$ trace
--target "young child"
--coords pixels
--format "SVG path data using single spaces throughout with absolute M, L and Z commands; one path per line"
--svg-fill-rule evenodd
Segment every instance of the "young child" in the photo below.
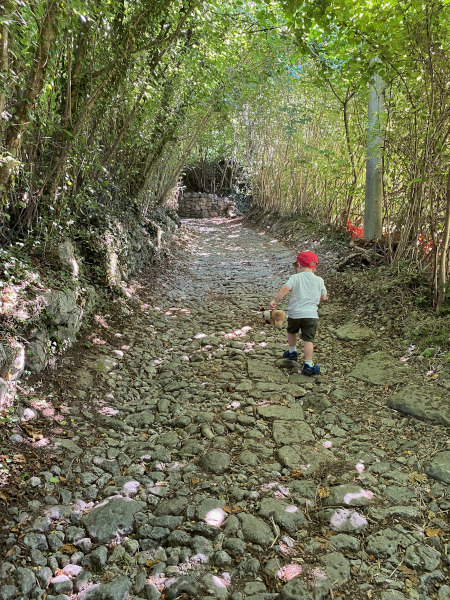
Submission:
M 289 350 L 284 351 L 284 357 L 293 360 L 297 360 L 296 335 L 300 330 L 304 346 L 304 362 L 302 370 L 303 375 L 317 375 L 320 371 L 319 365 L 314 365 L 312 359 L 314 347 L 313 343 L 318 323 L 318 312 L 317 308 L 320 302 L 327 299 L 327 293 L 323 279 L 314 274 L 319 259 L 316 254 L 310 251 L 304 251 L 299 254 L 294 265 L 296 271 L 280 289 L 270 304 L 270 309 L 274 310 L 278 302 L 291 291 L 288 309 L 288 322 L 287 327 Z

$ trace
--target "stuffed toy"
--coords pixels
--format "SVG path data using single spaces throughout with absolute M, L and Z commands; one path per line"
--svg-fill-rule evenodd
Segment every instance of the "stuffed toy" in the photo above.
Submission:
M 277 328 L 281 328 L 283 324 L 285 317 L 285 312 L 281 310 L 266 310 L 262 307 L 259 312 L 260 315 L 264 320 L 267 324 L 270 324 Z

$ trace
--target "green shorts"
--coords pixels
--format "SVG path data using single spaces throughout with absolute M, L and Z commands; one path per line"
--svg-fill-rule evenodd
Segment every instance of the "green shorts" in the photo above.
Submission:
M 301 330 L 301 340 L 308 342 L 313 342 L 318 324 L 319 319 L 315 318 L 288 318 L 287 323 L 287 332 L 291 334 L 296 334 Z

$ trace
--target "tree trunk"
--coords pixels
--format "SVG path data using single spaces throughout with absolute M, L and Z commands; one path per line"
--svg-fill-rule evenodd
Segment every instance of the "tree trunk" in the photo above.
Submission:
M 448 266 L 450 262 L 449 252 L 450 236 L 450 169 L 449 171 L 447 181 L 447 190 L 446 194 L 447 198 L 445 221 L 445 226 L 443 235 L 438 278 L 438 293 L 435 308 L 437 312 L 442 308 L 445 298 L 446 292 L 448 285 Z
M 8 28 L 5 22 L 7 20 L 12 9 L 11 3 L 5 2 L 4 5 L 2 19 L 0 23 L 0 83 L 2 88 L 6 88 L 8 79 L 9 65 L 8 47 L 9 35 Z M 5 108 L 6 102 L 6 94 L 2 92 L 0 94 L 0 124 L 3 120 L 2 114 Z
M 13 115 L 6 132 L 5 141 L 5 152 L 14 159 L 18 159 L 23 140 L 23 135 L 29 125 L 29 112 L 32 111 L 41 92 L 44 84 L 45 76 L 49 63 L 49 53 L 57 33 L 58 18 L 62 0 L 48 0 L 39 35 L 39 39 L 34 58 L 32 67 L 29 74 L 24 92 L 13 111 Z M 12 168 L 5 162 L 0 168 L 0 199 L 5 197 L 11 188 L 12 182 Z
M 382 170 L 382 130 L 384 119 L 384 91 L 385 85 L 380 76 L 375 74 L 371 83 L 368 111 L 368 134 L 366 168 L 365 203 L 364 226 L 364 238 L 369 239 L 376 239 L 380 237 L 382 232 L 382 210 L 383 190 L 382 179 L 383 175 Z

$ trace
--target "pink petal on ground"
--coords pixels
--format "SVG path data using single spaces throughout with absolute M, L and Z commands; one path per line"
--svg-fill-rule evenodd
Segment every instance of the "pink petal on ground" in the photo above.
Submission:
M 277 571 L 277 577 L 284 581 L 288 581 L 301 574 L 303 570 L 301 566 L 297 564 L 288 564 L 283 567 Z
M 327 448 L 331 448 L 332 446 L 332 442 L 328 440 L 327 440 L 322 443 L 323 447 Z

